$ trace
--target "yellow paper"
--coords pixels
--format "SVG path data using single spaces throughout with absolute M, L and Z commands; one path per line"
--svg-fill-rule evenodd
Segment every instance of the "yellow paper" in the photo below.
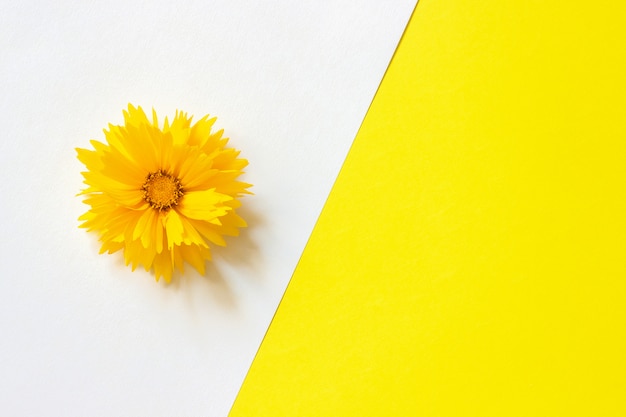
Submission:
M 421 0 L 312 235 L 286 293 L 230 414 L 234 416 L 626 416 L 626 135 L 626 9 L 620 2 L 577 2 Z

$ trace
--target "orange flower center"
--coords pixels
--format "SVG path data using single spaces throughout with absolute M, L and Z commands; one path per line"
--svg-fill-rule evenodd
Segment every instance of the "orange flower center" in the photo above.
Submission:
M 157 171 L 148 175 L 145 182 L 142 187 L 143 193 L 143 198 L 155 209 L 161 211 L 168 210 L 172 207 L 177 205 L 180 199 L 184 195 L 184 191 L 178 179 L 164 171 Z

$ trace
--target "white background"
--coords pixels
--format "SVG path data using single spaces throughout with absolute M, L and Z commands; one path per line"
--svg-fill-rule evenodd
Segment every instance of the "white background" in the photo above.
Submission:
M 412 11 L 416 1 L 216 1 L 115 1 L 78 2 L 0 1 L 0 341 L 0 414 L 15 416 L 226 416 L 272 317 L 325 200 Z M 133 272 L 123 265 L 121 253 L 99 256 L 97 236 L 78 228 L 77 217 L 88 209 L 75 194 L 82 188 L 81 165 L 76 159 L 74 147 L 89 147 L 88 139 L 104 140 L 102 130 L 109 122 L 119 125 L 128 102 L 157 110 L 161 118 L 179 108 L 199 118 L 208 112 L 218 116 L 217 124 L 251 163 L 243 180 L 253 183 L 254 196 L 244 198 L 241 213 L 251 225 L 240 237 L 227 239 L 228 247 L 214 249 L 214 260 L 204 278 L 191 273 L 166 286 L 141 269 Z

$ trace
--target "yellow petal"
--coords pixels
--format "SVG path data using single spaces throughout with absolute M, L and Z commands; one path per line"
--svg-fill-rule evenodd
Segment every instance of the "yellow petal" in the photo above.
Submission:
M 188 141 L 189 145 L 202 147 L 206 142 L 210 136 L 211 129 L 216 120 L 215 117 L 209 119 L 209 115 L 206 115 L 192 126 Z
M 92 151 L 80 148 L 76 148 L 77 158 L 85 165 L 88 170 L 100 170 L 103 166 L 101 159 L 101 154 L 95 151 Z
M 193 245 L 185 245 L 181 247 L 181 252 L 183 259 L 197 270 L 201 275 L 205 275 L 205 262 L 206 258 L 204 257 L 200 247 Z
M 191 223 L 189 219 L 185 218 L 184 216 L 180 216 L 180 219 L 183 225 L 184 231 L 184 238 L 183 242 L 187 245 L 193 244 L 199 246 L 208 247 L 206 243 L 200 234 Z
M 178 110 L 171 124 L 168 129 L 164 129 L 164 132 L 169 132 L 172 136 L 174 146 L 181 146 L 186 144 L 189 137 L 190 130 L 189 126 L 190 126 L 191 119 L 188 119 L 186 114 Z
M 119 242 L 105 241 L 102 245 L 99 253 L 101 254 L 105 252 L 111 254 L 119 250 L 124 248 L 124 246 L 125 246 L 123 242 Z
M 133 185 L 136 188 L 140 188 L 149 172 L 148 169 L 137 164 L 127 158 L 117 150 L 114 149 L 109 152 L 105 153 L 102 157 L 103 166 L 101 170 L 102 174 L 123 184 Z
M 183 240 L 183 234 L 184 230 L 183 225 L 179 216 L 176 210 L 169 210 L 165 218 L 165 226 L 167 237 L 168 245 L 168 249 L 171 250 L 174 245 L 180 245 Z
M 167 283 L 171 282 L 171 279 L 173 270 L 173 266 L 170 253 L 167 249 L 161 253 L 156 255 L 153 262 L 153 266 L 155 274 L 156 281 L 159 281 L 160 277 L 164 278 Z
M 203 191 L 198 191 L 186 193 L 181 200 L 177 208 L 181 214 L 189 218 L 193 219 L 209 221 L 225 215 L 231 208 L 222 203 L 233 199 L 230 196 L 218 193 L 213 189 Z
M 182 255 L 181 246 L 174 246 L 172 250 L 171 251 L 171 260 L 173 267 L 177 269 L 183 273 L 184 271 L 184 260 Z
M 186 164 L 181 167 L 179 178 L 184 185 L 186 191 L 199 191 L 216 188 L 211 179 L 220 172 L 216 169 L 212 169 L 212 160 L 206 154 L 200 154 L 194 160 L 190 160 L 190 163 Z
M 223 128 L 215 133 L 211 134 L 201 147 L 205 153 L 210 154 L 215 151 L 218 151 L 226 145 L 228 141 L 228 138 L 222 138 L 223 132 Z
M 164 227 L 164 217 L 160 212 L 155 221 L 154 229 L 155 235 L 155 240 L 156 250 L 159 254 L 163 251 Z
M 214 228 L 218 227 L 202 221 L 187 219 L 199 233 L 205 238 L 211 242 L 220 246 L 226 246 L 226 243 L 221 234 Z
M 148 248 L 150 244 L 153 239 L 152 233 L 154 230 L 153 224 L 156 216 L 156 212 L 153 208 L 148 208 L 143 212 L 138 221 L 135 227 L 133 234 L 133 241 L 141 237 L 141 241 L 144 248 Z

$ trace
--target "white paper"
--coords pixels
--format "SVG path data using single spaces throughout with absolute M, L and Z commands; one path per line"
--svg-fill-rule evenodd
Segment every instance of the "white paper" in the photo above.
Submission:
M 0 215 L 0 409 L 5 416 L 222 416 L 227 415 L 345 157 L 415 5 L 415 1 L 190 1 L 116 1 L 77 2 L 3 2 L 0 17 Z M 167 286 L 142 270 L 132 272 L 124 266 L 121 254 L 98 255 L 97 236 L 78 228 L 77 217 L 88 209 L 75 194 L 83 187 L 74 147 L 89 147 L 89 139 L 102 140 L 106 123 L 123 124 L 122 111 L 129 102 L 171 117 L 177 108 L 199 117 L 207 113 L 218 116 L 217 124 L 250 163 L 243 180 L 254 184 L 254 196 L 244 198 L 241 213 L 251 225 L 237 238 L 229 238 L 227 248 L 216 248 L 206 278 L 193 273 Z

